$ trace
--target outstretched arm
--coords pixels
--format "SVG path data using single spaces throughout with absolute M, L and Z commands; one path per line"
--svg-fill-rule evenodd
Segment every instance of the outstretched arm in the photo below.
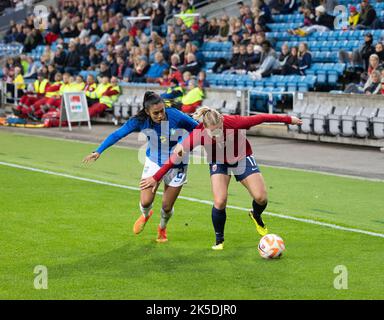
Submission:
M 256 125 L 267 122 L 282 122 L 288 124 L 301 124 L 301 120 L 295 117 L 286 115 L 266 114 L 260 114 L 252 116 L 236 116 L 232 117 L 232 124 L 233 128 L 238 129 L 248 129 Z
M 108 136 L 97 149 L 97 150 L 93 152 L 89 155 L 84 158 L 83 161 L 85 163 L 91 162 L 97 160 L 100 156 L 102 152 L 108 148 L 113 145 L 121 139 L 126 136 L 132 132 L 140 130 L 139 125 L 137 119 L 133 118 L 128 121 L 121 127 Z

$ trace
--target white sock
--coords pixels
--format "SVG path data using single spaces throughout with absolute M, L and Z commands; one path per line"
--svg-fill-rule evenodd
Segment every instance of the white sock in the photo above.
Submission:
M 142 213 L 145 217 L 148 217 L 149 213 L 152 208 L 152 203 L 149 207 L 145 208 L 142 206 L 141 202 L 139 203 L 140 209 Z
M 173 209 L 169 212 L 165 212 L 162 208 L 161 210 L 161 214 L 160 225 L 161 229 L 167 228 L 166 227 L 169 220 L 173 214 L 174 213 L 174 209 L 172 208 Z

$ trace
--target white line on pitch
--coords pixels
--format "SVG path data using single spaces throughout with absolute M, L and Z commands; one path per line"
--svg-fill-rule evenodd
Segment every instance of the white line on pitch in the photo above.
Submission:
M 0 165 L 41 173 L 73 179 L 88 182 L 109 186 L 127 189 L 135 191 L 140 191 L 140 188 L 131 186 L 124 185 L 103 181 L 87 178 L 75 176 L 67 174 L 25 166 L 11 163 L 3 162 L 0 161 Z M 314 220 L 290 216 L 274 213 L 269 212 L 265 212 L 265 214 L 275 217 L 316 225 L 339 230 L 363 234 L 376 237 L 384 238 L 384 234 L 372 232 L 365 230 L 350 228 L 328 223 L 326 223 Z M 187 201 L 210 205 L 214 204 L 211 201 L 198 199 L 190 197 L 182 196 L 177 197 Z M 249 209 L 237 206 L 227 205 L 227 208 L 243 211 L 249 211 Z M 163 194 L 162 192 L 158 191 L 157 194 Z
M 294 171 L 298 171 L 317 174 L 329 176 L 341 177 L 342 178 L 354 179 L 363 181 L 378 182 L 384 183 L 384 179 L 372 178 L 367 177 L 350 175 L 346 174 L 340 174 L 332 172 L 324 171 L 313 169 L 314 170 L 296 167 L 292 167 L 279 165 L 264 164 L 260 163 L 260 167 L 267 167 L 280 169 Z M 95 142 L 78 139 L 72 138 L 67 138 L 47 136 L 37 135 L 33 135 L 33 137 L 62 141 L 80 143 L 85 144 L 96 145 L 100 145 L 100 142 Z M 141 146 L 137 147 L 133 146 L 122 145 L 118 145 L 114 144 L 113 148 L 121 149 L 138 150 Z M 203 156 L 197 155 L 192 153 L 192 158 L 198 159 L 200 161 Z M 21 136 L 31 137 L 31 135 L 26 133 L 18 132 L 17 135 L 23 135 Z

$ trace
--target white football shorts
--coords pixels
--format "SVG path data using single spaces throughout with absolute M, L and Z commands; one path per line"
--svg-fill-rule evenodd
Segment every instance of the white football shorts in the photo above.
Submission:
M 173 168 L 171 169 L 164 175 L 163 180 L 166 185 L 173 187 L 179 187 L 183 185 L 183 184 L 187 182 L 187 171 L 188 165 L 185 165 L 179 168 Z M 147 157 L 146 158 L 141 178 L 144 179 L 153 176 L 160 168 L 160 166 L 156 163 L 151 160 Z

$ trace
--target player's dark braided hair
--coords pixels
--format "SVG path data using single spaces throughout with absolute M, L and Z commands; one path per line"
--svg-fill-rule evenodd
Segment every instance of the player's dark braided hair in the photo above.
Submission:
M 152 91 L 146 91 L 144 95 L 143 102 L 143 108 L 139 111 L 135 117 L 140 121 L 143 122 L 149 117 L 146 111 L 148 111 L 151 106 L 163 102 L 162 98 L 159 95 Z

